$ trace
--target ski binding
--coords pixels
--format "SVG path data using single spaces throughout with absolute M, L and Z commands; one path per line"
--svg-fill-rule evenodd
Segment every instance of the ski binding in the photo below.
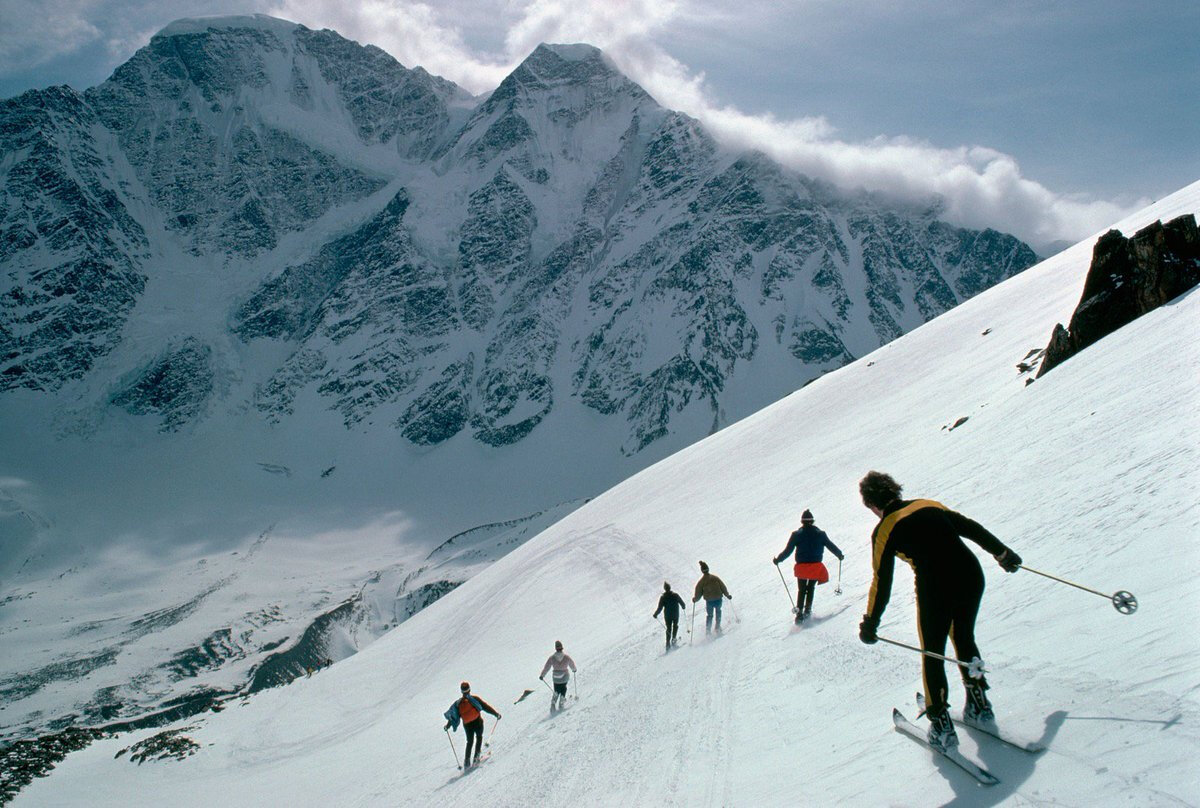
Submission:
M 942 752 L 929 745 L 925 731 L 910 722 L 898 709 L 893 708 L 893 721 L 896 729 L 917 741 L 929 749 L 955 764 L 973 777 L 980 783 L 984 785 L 994 785 L 1000 783 L 999 779 L 973 761 L 964 756 L 956 747 Z

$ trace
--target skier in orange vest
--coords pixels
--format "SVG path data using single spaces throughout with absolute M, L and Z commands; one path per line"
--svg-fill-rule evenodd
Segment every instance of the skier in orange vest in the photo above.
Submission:
M 499 720 L 502 716 L 483 699 L 470 693 L 470 684 L 465 681 L 460 684 L 461 698 L 453 703 L 444 715 L 447 720 L 444 730 L 456 730 L 461 719 L 467 738 L 466 749 L 463 766 L 464 770 L 473 764 L 478 765 L 483 744 L 482 737 L 484 722 L 481 712 L 487 712 L 493 715 Z M 471 755 L 474 741 L 474 756 Z

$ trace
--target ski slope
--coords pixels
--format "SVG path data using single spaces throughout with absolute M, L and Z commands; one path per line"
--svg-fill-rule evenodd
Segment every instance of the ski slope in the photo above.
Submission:
M 113 756 L 154 730 L 101 741 L 73 755 L 17 796 L 15 805 L 505 805 L 1192 805 L 1200 803 L 1200 641 L 1190 625 L 1200 610 L 1200 415 L 1200 349 L 1195 338 L 1200 298 L 1196 290 L 1131 324 L 1029 385 L 1015 366 L 1069 318 L 1081 290 L 1094 239 L 1089 239 L 787 398 L 632 477 L 549 528 L 358 654 L 312 677 L 186 723 L 200 750 L 184 760 L 133 764 Z M 869 535 L 876 520 L 858 501 L 857 480 L 870 468 L 892 472 L 911 496 L 933 497 L 977 519 L 1020 553 L 1027 564 L 1106 592 L 1130 589 L 1142 604 L 1136 615 L 1121 616 L 1106 600 L 1025 572 L 1009 575 L 983 556 L 987 587 L 978 628 L 1000 722 L 1044 739 L 1049 750 L 1035 757 L 961 731 L 962 747 L 1003 781 L 987 788 L 891 729 L 891 707 L 914 714 L 920 662 L 915 654 L 881 644 L 865 647 L 855 636 L 870 580 Z M 820 586 L 811 625 L 796 630 L 772 561 L 806 507 L 846 554 L 840 597 Z M 727 635 L 663 654 L 660 624 L 651 619 L 663 580 L 690 595 L 700 558 L 725 580 L 735 599 L 726 608 Z M 441 719 L 464 678 L 505 716 L 490 737 L 494 758 L 467 777 L 456 771 Z M 577 698 L 555 718 L 536 674 L 559 638 L 580 667 Z M 910 573 L 898 564 L 896 586 L 879 634 L 916 642 Z M 1127 235 L 1154 220 L 1200 210 L 1200 182 L 1115 225 Z M 951 704 L 961 709 L 962 691 L 952 674 Z M 525 687 L 535 695 L 514 706 Z

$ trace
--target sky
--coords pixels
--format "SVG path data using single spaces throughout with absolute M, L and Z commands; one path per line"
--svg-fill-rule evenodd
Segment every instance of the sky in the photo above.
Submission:
M 1078 239 L 1200 177 L 1200 52 L 1193 35 L 1200 27 L 1200 3 L 1190 0 L 1043 2 L 1036 0 L 883 0 L 775 2 L 771 0 L 380 0 L 240 0 L 0 0 L 0 98 L 61 82 L 81 89 L 95 85 L 173 18 L 225 14 L 268 13 L 382 47 L 408 67 L 419 65 L 476 93 L 488 92 L 540 42 L 588 42 L 599 47 L 664 105 L 699 117 L 723 142 L 762 150 L 789 166 L 840 185 L 922 199 L 938 194 L 946 201 L 946 218 L 971 226 L 989 225 L 1015 233 L 1038 247 Z

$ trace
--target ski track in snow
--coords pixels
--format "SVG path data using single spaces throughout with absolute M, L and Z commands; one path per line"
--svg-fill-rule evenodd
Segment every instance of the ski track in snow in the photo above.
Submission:
M 1200 642 L 1187 622 L 1200 611 L 1200 506 L 1199 346 L 1200 290 L 1141 318 L 1027 386 L 1013 365 L 1074 308 L 1090 254 L 1088 241 L 995 288 L 862 360 L 634 476 L 570 514 L 356 655 L 321 673 L 193 722 L 200 750 L 184 761 L 133 766 L 113 755 L 151 732 L 96 742 L 20 793 L 15 805 L 125 805 L 152 800 L 176 805 L 732 805 L 1178 806 L 1200 804 L 1200 706 L 1197 670 Z M 1136 615 L 1119 615 L 1105 599 L 1022 572 L 1010 576 L 981 555 L 987 583 L 978 629 L 998 717 L 1015 731 L 1042 737 L 1049 749 L 1034 756 L 960 730 L 962 748 L 1003 781 L 988 788 L 894 732 L 891 707 L 913 716 L 920 664 L 910 651 L 857 642 L 857 626 L 870 581 L 867 541 L 875 521 L 858 501 L 856 482 L 869 467 L 894 472 L 911 496 L 932 496 L 977 519 L 1019 552 L 1029 565 L 1107 592 L 1128 588 L 1142 603 Z M 776 571 L 766 568 L 807 506 L 846 554 L 840 598 L 829 584 L 817 588 L 813 624 L 794 629 Z M 689 597 L 703 557 L 736 598 L 726 606 L 727 636 L 706 641 L 698 608 L 692 644 L 663 655 L 661 625 L 650 618 L 664 578 Z M 469 777 L 457 776 L 441 725 L 462 678 L 505 715 L 499 725 L 486 721 L 495 757 Z M 561 716 L 548 716 L 549 692 L 534 679 L 557 638 L 579 665 L 578 697 Z M 880 635 L 914 642 L 912 576 L 901 564 Z M 1127 234 L 1150 220 L 1200 208 L 1200 183 L 1117 225 Z M 963 691 L 950 671 L 952 705 L 960 710 Z M 511 702 L 526 687 L 541 688 L 519 705 Z M 964 415 L 972 417 L 950 434 L 941 428 Z

